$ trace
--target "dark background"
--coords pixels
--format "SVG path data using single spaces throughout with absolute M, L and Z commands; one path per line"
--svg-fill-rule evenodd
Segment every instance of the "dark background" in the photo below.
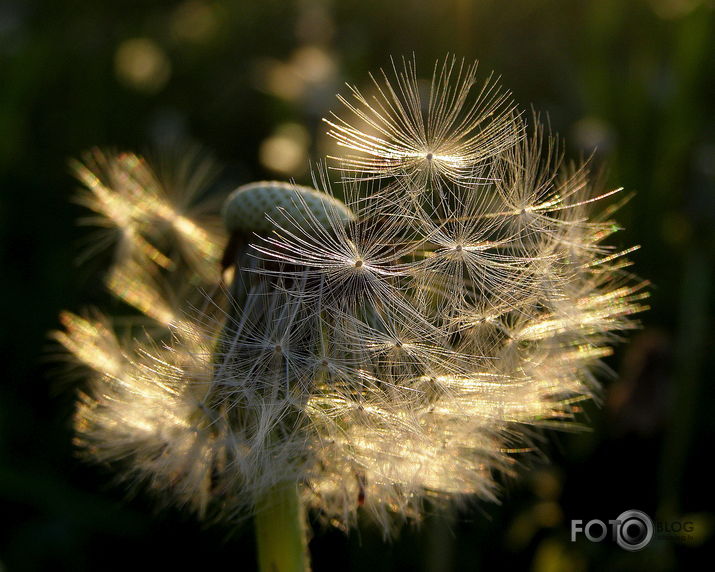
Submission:
M 423 74 L 429 76 L 434 61 L 450 53 L 479 61 L 483 74 L 494 69 L 521 104 L 548 113 L 553 129 L 565 135 L 572 157 L 596 152 L 596 163 L 607 162 L 609 183 L 638 193 L 618 216 L 628 230 L 616 236 L 623 245 L 642 244 L 634 258 L 638 274 L 653 281 L 651 310 L 642 316 L 643 328 L 608 361 L 621 378 L 605 382 L 603 404 L 586 408 L 590 432 L 549 435 L 542 445 L 551 461 L 531 464 L 516 482 L 506 483 L 501 506 L 483 503 L 457 517 L 430 517 L 419 530 L 408 529 L 393 544 L 383 544 L 377 531 L 365 526 L 346 537 L 338 531 L 317 532 L 312 543 L 314 570 L 474 570 L 478 569 L 589 570 L 670 570 L 712 565 L 713 512 L 714 362 L 713 300 L 715 221 L 715 14 L 712 0 L 424 1 L 183 1 L 0 0 L 0 286 L 2 290 L 0 408 L 0 571 L 39 570 L 254 569 L 253 531 L 202 526 L 178 511 L 157 512 L 150 498 L 127 496 L 102 469 L 80 463 L 73 455 L 71 425 L 75 385 L 58 374 L 47 332 L 57 327 L 58 311 L 106 301 L 101 286 L 101 259 L 80 268 L 74 263 L 87 230 L 74 224 L 83 211 L 69 201 L 77 185 L 68 172 L 68 159 L 95 145 L 136 150 L 178 139 L 202 142 L 225 166 L 222 182 L 231 186 L 266 177 L 306 181 L 306 161 L 331 151 L 320 118 L 338 107 L 333 95 L 348 82 L 366 86 L 368 72 L 389 64 L 389 56 L 414 55 Z M 612 543 L 569 542 L 570 519 L 611 519 L 633 507 L 663 522 L 690 521 L 695 527 L 690 539 L 660 537 L 639 553 L 627 553 Z

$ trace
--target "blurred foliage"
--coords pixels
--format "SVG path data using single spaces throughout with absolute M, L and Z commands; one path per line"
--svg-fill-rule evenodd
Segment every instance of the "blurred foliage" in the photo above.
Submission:
M 205 569 L 222 564 L 250 571 L 255 563 L 251 528 L 202 527 L 178 511 L 155 512 L 150 498 L 127 496 L 101 468 L 83 466 L 73 457 L 70 425 L 76 380 L 64 377 L 46 333 L 57 325 L 58 310 L 104 300 L 99 259 L 79 268 L 74 262 L 86 231 L 73 223 L 83 212 L 70 202 L 76 184 L 68 174 L 67 161 L 93 145 L 139 150 L 189 140 L 201 142 L 225 164 L 223 187 L 267 177 L 307 181 L 307 160 L 332 152 L 320 119 L 336 106 L 334 95 L 346 81 L 366 86 L 368 71 L 389 65 L 389 56 L 414 55 L 424 75 L 447 52 L 479 61 L 484 74 L 495 69 L 520 102 L 546 113 L 554 130 L 566 136 L 569 152 L 608 164 L 607 181 L 638 194 L 621 212 L 624 244 L 641 243 L 636 272 L 654 282 L 652 310 L 643 316 L 644 326 L 609 364 L 622 375 L 617 381 L 607 381 L 602 405 L 586 408 L 592 431 L 548 436 L 543 445 L 551 461 L 529 459 L 519 481 L 506 483 L 502 506 L 481 504 L 460 515 L 436 515 L 388 546 L 368 526 L 349 534 L 317 530 L 312 545 L 315 570 L 472 570 L 480 568 L 551 570 L 691 569 L 706 555 L 714 527 L 710 462 L 714 432 L 713 271 L 715 262 L 715 8 L 712 0 L 435 1 L 319 0 L 208 1 L 76 0 L 0 0 L 0 233 L 3 376 L 0 391 L 0 570 Z M 633 507 L 661 520 L 693 520 L 696 530 L 689 541 L 660 537 L 639 553 L 626 553 L 611 542 L 570 541 L 570 519 L 611 519 Z

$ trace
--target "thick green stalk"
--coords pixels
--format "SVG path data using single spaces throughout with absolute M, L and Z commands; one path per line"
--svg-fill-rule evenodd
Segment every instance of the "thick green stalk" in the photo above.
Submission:
M 285 483 L 276 484 L 260 499 L 256 506 L 255 527 L 260 572 L 308 572 L 310 568 L 307 544 L 307 529 L 304 511 L 300 500 L 296 483 Z

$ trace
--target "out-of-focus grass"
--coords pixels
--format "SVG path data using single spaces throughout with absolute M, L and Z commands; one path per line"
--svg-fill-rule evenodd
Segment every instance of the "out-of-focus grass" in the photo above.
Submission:
M 642 243 L 635 271 L 654 282 L 652 310 L 643 317 L 645 330 L 609 364 L 624 374 L 618 382 L 607 382 L 603 407 L 587 408 L 593 432 L 550 437 L 545 444 L 554 463 L 544 468 L 536 460 L 519 483 L 507 483 L 503 506 L 481 505 L 462 515 L 430 518 L 421 531 L 407 531 L 396 543 L 386 546 L 369 527 L 345 537 L 335 530 L 316 534 L 312 544 L 315 570 L 382 570 L 512 568 L 543 570 L 622 568 L 671 569 L 691 565 L 704 549 L 661 538 L 640 553 L 628 554 L 611 543 L 569 542 L 570 519 L 612 518 L 632 507 L 667 520 L 694 515 L 697 529 L 693 544 L 703 543 L 712 524 L 711 486 L 705 469 L 715 423 L 707 408 L 713 401 L 713 286 L 715 207 L 715 28 L 712 2 L 694 0 L 472 1 L 290 1 L 170 1 L 2 0 L 0 10 L 0 217 L 4 375 L 0 384 L 0 565 L 9 570 L 106 570 L 156 566 L 184 569 L 230 563 L 253 567 L 253 542 L 249 526 L 231 535 L 223 528 L 204 529 L 177 511 L 155 514 L 151 500 L 141 496 L 128 500 L 103 470 L 82 465 L 72 457 L 70 421 L 75 380 L 57 381 L 57 364 L 48 359 L 46 332 L 55 326 L 58 309 L 104 299 L 98 260 L 81 269 L 72 265 L 84 230 L 73 226 L 81 211 L 69 202 L 74 187 L 65 162 L 93 144 L 140 150 L 175 139 L 194 139 L 208 146 L 226 165 L 225 179 L 238 184 L 264 177 L 308 179 L 296 157 L 318 156 L 331 151 L 319 119 L 336 105 L 333 95 L 345 81 L 364 83 L 368 71 L 389 64 L 388 55 L 414 55 L 426 76 L 446 52 L 481 60 L 482 71 L 496 70 L 521 103 L 548 112 L 554 130 L 566 135 L 571 154 L 594 154 L 594 163 L 608 163 L 607 181 L 638 193 L 618 217 L 626 225 L 623 244 Z M 261 161 L 261 148 L 290 154 L 281 161 Z

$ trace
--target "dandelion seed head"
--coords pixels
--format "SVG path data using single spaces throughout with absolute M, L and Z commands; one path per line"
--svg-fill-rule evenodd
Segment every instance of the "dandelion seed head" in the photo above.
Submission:
M 516 475 L 523 459 L 534 449 L 540 429 L 574 427 L 582 401 L 598 396 L 602 360 L 623 332 L 638 327 L 633 315 L 646 309 L 647 285 L 628 272 L 630 248 L 618 249 L 606 243 L 617 229 L 610 209 L 594 214 L 597 204 L 618 191 L 604 191 L 585 164 L 568 164 L 558 143 L 533 115 L 530 126 L 494 81 L 477 82 L 476 66 L 450 58 L 435 66 L 429 92 L 422 90 L 414 61 L 406 60 L 374 80 L 373 97 L 352 88 L 352 99 L 340 98 L 348 116 L 328 119 L 330 133 L 347 152 L 331 165 L 316 168 L 312 188 L 270 181 L 241 185 L 226 199 L 221 214 L 231 238 L 222 263 L 233 269 L 230 283 L 221 282 L 213 235 L 166 191 L 167 185 L 141 157 L 95 154 L 94 162 L 76 167 L 87 189 L 82 200 L 119 237 L 117 262 L 107 281 L 111 292 L 154 323 L 154 329 L 122 342 L 106 320 L 63 314 L 64 329 L 55 338 L 92 372 L 76 413 L 77 442 L 89 457 L 121 466 L 128 481 L 142 483 L 207 518 L 240 519 L 257 510 L 257 500 L 278 483 L 298 482 L 303 501 L 325 521 L 346 530 L 363 513 L 377 522 L 388 536 L 405 520 L 421 518 L 426 500 L 439 504 L 474 496 L 491 501 L 498 497 L 497 474 Z M 151 225 L 163 220 L 162 232 L 184 242 L 183 252 L 206 253 L 214 272 L 173 251 Z M 202 287 L 201 296 L 187 294 L 185 284 Z

